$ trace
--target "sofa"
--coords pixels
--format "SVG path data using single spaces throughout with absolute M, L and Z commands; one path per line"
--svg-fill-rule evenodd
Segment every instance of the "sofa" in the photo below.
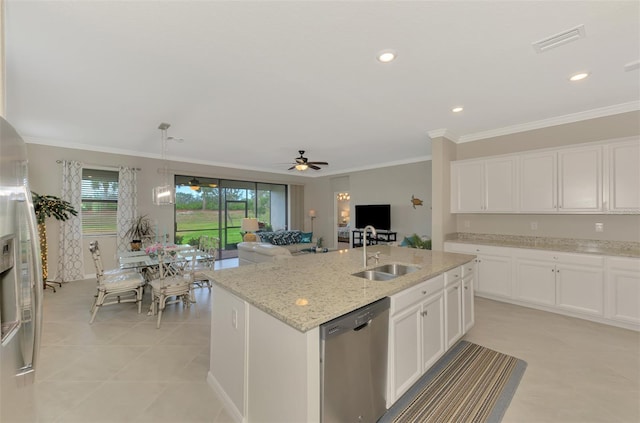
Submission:
M 292 257 L 292 253 L 286 248 L 268 243 L 256 242 L 242 242 L 237 245 L 238 251 L 239 265 L 244 265 L 260 263 L 289 258 Z
M 296 253 L 310 248 L 315 245 L 312 241 L 312 233 L 310 232 L 305 233 L 299 230 L 283 230 L 271 232 L 261 231 L 255 233 L 262 243 L 266 243 L 278 246 L 287 249 L 292 253 Z

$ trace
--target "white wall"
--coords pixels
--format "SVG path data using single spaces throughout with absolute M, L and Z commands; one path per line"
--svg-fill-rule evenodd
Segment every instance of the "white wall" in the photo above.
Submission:
M 362 204 L 391 204 L 391 230 L 398 232 L 398 242 L 404 237 L 416 233 L 420 235 L 431 235 L 431 161 L 421 162 L 350 173 L 341 177 L 339 191 L 350 193 L 350 213 L 352 225 L 355 225 L 355 205 Z M 335 246 L 337 235 L 334 225 L 335 185 L 331 183 L 336 177 L 320 177 L 308 182 L 305 191 L 305 203 L 307 207 L 315 209 L 318 217 L 314 220 L 314 235 L 323 236 L 325 246 Z M 411 201 L 412 194 L 419 199 L 423 200 L 423 205 L 413 208 Z M 345 182 L 344 177 L 348 177 L 348 188 Z

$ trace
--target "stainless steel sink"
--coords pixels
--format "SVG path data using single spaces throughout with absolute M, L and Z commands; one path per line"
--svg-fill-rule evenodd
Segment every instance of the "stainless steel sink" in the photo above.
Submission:
M 397 263 L 389 263 L 372 269 L 373 271 L 387 273 L 396 276 L 400 276 L 417 271 L 420 268 L 413 266 L 409 266 Z
M 354 276 L 362 278 L 369 280 L 380 281 L 387 281 L 395 278 L 398 276 L 392 274 L 370 270 L 363 271 L 352 274 Z
M 396 263 L 390 263 L 372 269 L 358 272 L 351 275 L 369 280 L 382 281 L 388 281 L 400 276 L 417 271 L 420 268 L 413 266 L 409 266 Z

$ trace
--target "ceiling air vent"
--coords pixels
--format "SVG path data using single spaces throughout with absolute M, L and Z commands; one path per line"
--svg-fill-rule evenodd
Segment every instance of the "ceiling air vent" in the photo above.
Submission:
M 547 38 L 537 41 L 532 44 L 534 49 L 537 53 L 541 53 L 568 43 L 585 37 L 585 30 L 584 25 L 580 25 L 564 32 L 559 33 Z

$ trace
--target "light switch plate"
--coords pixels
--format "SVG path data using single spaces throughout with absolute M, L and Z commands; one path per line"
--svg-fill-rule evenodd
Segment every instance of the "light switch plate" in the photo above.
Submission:
M 602 223 L 595 223 L 595 231 L 598 232 L 603 232 L 604 230 L 604 224 Z

